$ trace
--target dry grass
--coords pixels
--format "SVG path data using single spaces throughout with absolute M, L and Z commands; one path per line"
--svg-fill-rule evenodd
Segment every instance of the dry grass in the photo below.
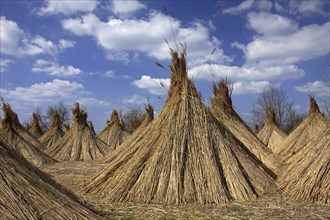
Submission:
M 101 213 L 95 211 L 82 202 L 75 196 L 53 180 L 18 154 L 0 139 L 0 213 L 1 219 L 75 219 L 102 219 L 97 215 Z
M 277 121 L 276 123 L 275 113 L 273 109 L 272 108 L 268 108 L 266 113 L 265 120 L 264 119 L 265 124 L 263 128 L 258 134 L 259 139 L 270 149 L 274 152 L 276 152 L 277 148 L 284 140 L 287 136 L 278 126 Z
M 208 219 L 213 220 L 240 220 L 244 219 L 263 220 L 279 220 L 286 219 L 309 220 L 326 220 L 330 219 L 329 205 L 301 201 L 297 201 L 281 196 L 265 196 L 253 201 L 237 203 L 200 205 L 196 204 L 173 205 L 167 204 L 148 204 L 126 203 L 103 203 L 103 201 L 97 200 L 90 198 L 90 202 L 98 208 L 102 210 L 111 212 L 114 215 L 108 219 L 126 220 L 175 220 L 179 219 L 192 220 L 204 220 Z
M 108 201 L 91 194 L 82 193 L 79 189 L 85 184 L 86 180 L 92 176 L 95 171 L 102 169 L 107 165 L 94 161 L 83 162 L 78 161 L 66 162 L 43 167 L 43 170 L 47 171 L 55 180 L 72 190 L 85 200 L 92 204 L 100 210 L 111 212 L 112 216 L 104 219 L 183 219 L 195 220 L 214 219 L 302 219 L 330 219 L 329 205 L 322 204 L 290 199 L 279 194 L 277 195 L 263 196 L 254 201 L 225 204 L 210 204 L 206 205 L 192 204 L 171 205 L 169 204 L 143 204 L 129 202 L 125 203 L 109 203 Z
M 51 126 L 45 133 L 45 134 L 40 137 L 39 140 L 43 145 L 45 148 L 45 150 L 50 148 L 59 140 L 64 136 L 64 132 L 62 130 L 60 126 L 60 116 L 58 112 L 55 112 L 52 117 L 52 122 Z
M 186 67 L 185 53 L 180 54 L 172 52 L 171 85 L 165 105 L 161 112 L 150 124 L 146 126 L 136 138 L 129 138 L 123 145 L 127 146 L 121 150 L 113 152 L 108 167 L 94 178 L 89 184 L 86 192 L 98 194 L 96 198 L 102 198 L 109 202 L 169 203 L 179 204 L 186 203 L 222 203 L 234 201 L 244 201 L 254 199 L 264 193 L 277 191 L 278 189 L 271 177 L 264 172 L 262 163 L 249 151 L 222 125 L 217 120 L 204 105 L 193 83 L 188 79 Z
M 106 125 L 99 134 L 98 137 L 99 138 L 112 148 L 115 149 L 121 144 L 129 137 L 129 133 L 128 132 L 124 130 L 124 127 L 120 121 L 119 116 L 116 110 L 113 110 L 111 116 L 110 120 L 109 121 L 108 120 Z
M 303 149 L 306 144 L 310 142 L 310 139 L 314 137 L 316 134 L 324 132 L 326 129 L 326 119 L 321 113 L 313 97 L 310 97 L 310 108 L 309 113 L 307 116 L 299 126 L 287 136 L 283 142 L 275 149 L 275 153 L 279 155 L 286 163 L 290 162 L 290 158 Z
M 54 163 L 57 162 L 42 152 L 44 150 L 44 146 L 32 135 L 21 125 L 18 118 L 16 113 L 11 109 L 10 105 L 5 103 L 3 106 L 4 117 L 2 121 L 2 126 L 0 130 L 0 138 L 13 147 L 14 150 L 19 153 L 25 158 L 33 164 L 37 165 Z
M 315 202 L 330 203 L 330 122 L 328 122 L 328 129 L 317 134 L 306 143 L 301 148 L 296 154 L 289 158 L 288 162 L 289 166 L 284 172 L 283 176 L 279 179 L 279 183 L 286 193 L 293 198 Z
M 50 165 L 46 165 L 41 167 L 42 170 L 47 173 L 56 181 L 70 190 L 76 193 L 80 193 L 82 188 L 85 187 L 92 177 L 94 177 L 96 173 L 98 173 L 104 169 L 109 165 L 99 160 L 93 160 L 91 161 L 68 161 L 54 164 Z
M 113 149 L 105 144 L 105 143 L 95 136 L 95 134 L 92 129 L 88 126 L 87 119 L 87 114 L 84 110 L 80 109 L 79 103 L 75 103 L 75 107 L 72 112 L 73 113 L 72 120 L 72 126 L 68 132 L 54 145 L 50 148 L 45 151 L 48 155 L 60 161 L 84 161 L 93 160 L 100 157 L 103 157 Z
M 221 80 L 218 85 L 213 84 L 213 96 L 211 102 L 211 111 L 216 117 L 228 130 L 234 134 L 236 138 L 244 144 L 246 148 L 260 160 L 265 166 L 265 171 L 276 180 L 277 174 L 279 172 L 282 165 L 282 161 L 268 148 L 264 145 L 239 116 L 234 109 L 232 105 L 232 101 L 229 95 L 229 90 L 227 85 L 227 81 Z

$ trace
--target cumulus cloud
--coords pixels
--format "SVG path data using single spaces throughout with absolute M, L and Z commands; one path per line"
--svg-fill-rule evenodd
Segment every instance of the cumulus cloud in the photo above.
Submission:
M 79 12 L 92 12 L 96 8 L 99 3 L 97 0 L 88 0 L 78 1 L 58 0 L 57 1 L 51 0 L 46 0 L 45 4 L 39 9 L 37 10 L 37 14 L 40 15 L 50 15 L 55 14 L 70 15 L 75 14 Z
M 246 61 L 244 66 L 273 66 L 290 65 L 316 58 L 324 55 L 330 52 L 330 44 L 329 40 L 330 36 L 329 32 L 330 26 L 330 21 L 323 24 L 314 24 L 301 27 L 298 27 L 297 23 L 288 18 L 278 15 L 263 12 L 257 13 L 252 12 L 247 15 L 248 21 L 248 27 L 256 31 L 260 35 L 255 35 L 250 43 L 245 45 L 237 42 L 231 45 L 238 48 L 244 52 Z
M 240 81 L 233 83 L 233 95 L 252 94 L 258 93 L 262 92 L 264 88 L 270 85 L 270 82 L 266 81 Z
M 329 12 L 325 12 L 324 7 L 326 3 L 326 1 L 319 0 L 307 1 L 296 1 L 292 0 L 290 1 L 289 2 L 289 13 L 297 15 L 301 17 L 305 17 L 317 14 L 322 15 L 329 15 Z
M 123 101 L 123 103 L 134 104 L 142 104 L 147 102 L 147 101 L 146 97 L 143 97 L 137 94 L 132 95 L 131 97 L 127 98 L 126 97 Z
M 52 61 L 47 61 L 42 59 L 38 59 L 33 65 L 32 72 L 39 73 L 46 73 L 53 76 L 62 77 L 67 77 L 78 76 L 83 74 L 83 71 L 70 65 L 68 66 L 61 66 L 57 63 Z
M 305 74 L 303 70 L 294 65 L 286 65 L 276 66 L 262 67 L 252 66 L 248 67 L 244 66 L 242 67 L 234 66 L 230 66 L 215 64 L 205 64 L 204 67 L 202 65 L 191 68 L 188 73 L 191 78 L 196 79 L 203 79 L 211 81 L 215 80 L 216 81 L 227 77 L 231 80 L 245 81 L 248 80 L 280 80 L 296 78 L 302 77 Z M 202 68 L 204 69 L 200 72 Z
M 166 94 L 170 85 L 170 79 L 156 78 L 151 78 L 150 76 L 144 75 L 141 78 L 141 79 L 133 81 L 132 84 L 142 89 L 146 89 L 152 94 L 158 95 L 162 95 Z
M 298 27 L 297 23 L 285 17 L 279 16 L 281 15 L 272 14 L 264 12 L 256 13 L 252 12 L 247 15 L 248 21 L 248 27 L 255 30 L 257 32 L 266 36 L 273 36 L 271 37 L 282 35 L 286 35 L 294 32 L 297 31 Z
M 47 40 L 41 36 L 37 35 L 38 36 L 30 36 L 18 27 L 17 23 L 13 21 L 9 20 L 2 16 L 1 17 L 1 22 L 0 31 L 1 43 L 0 52 L 7 55 L 20 56 L 32 56 L 40 54 L 48 54 L 54 56 L 66 49 L 74 46 L 74 42 L 68 40 L 60 39 L 58 44 L 54 43 L 51 41 Z
M 5 100 L 18 107 L 24 105 L 35 106 L 43 104 L 50 104 L 56 102 L 62 101 L 71 103 L 75 101 L 83 100 L 87 101 L 83 104 L 88 105 L 88 99 L 92 105 L 98 104 L 106 104 L 106 102 L 91 97 L 92 93 L 84 90 L 84 86 L 81 84 L 74 81 L 71 81 L 55 79 L 53 81 L 40 83 L 36 83 L 28 87 L 17 87 L 11 90 L 9 89 L 1 89 L 1 93 Z
M 1 73 L 7 71 L 8 68 L 11 63 L 12 63 L 14 62 L 8 59 L 4 59 L 0 58 L 0 71 Z
M 170 59 L 168 44 L 163 40 L 166 39 L 171 47 L 175 49 L 175 44 L 169 22 L 171 19 L 172 28 L 178 42 L 187 43 L 188 59 L 188 64 L 193 65 L 200 64 L 206 61 L 213 49 L 218 48 L 210 58 L 210 62 L 223 63 L 232 60 L 224 55 L 223 51 L 220 47 L 220 41 L 215 37 L 211 35 L 208 28 L 198 21 L 192 23 L 188 26 L 184 27 L 179 20 L 173 18 L 156 11 L 152 11 L 147 18 L 139 19 L 123 19 L 109 18 L 108 22 L 101 21 L 95 14 L 89 14 L 76 18 L 70 18 L 62 21 L 63 28 L 79 36 L 87 35 L 93 37 L 98 45 L 106 50 L 108 59 L 115 60 L 129 61 L 136 56 L 136 52 L 145 54 L 147 56 L 153 57 L 159 60 Z
M 121 17 L 126 17 L 130 15 L 139 10 L 147 8 L 148 7 L 144 4 L 136 0 L 122 0 L 120 1 L 116 0 L 112 0 L 110 7 L 111 11 L 116 15 L 120 16 Z
M 273 3 L 271 1 L 267 0 L 244 0 L 246 1 L 242 1 L 239 5 L 228 8 L 224 10 L 223 9 L 223 14 L 237 15 L 247 11 L 252 10 L 250 9 L 261 11 L 268 11 L 273 7 Z
M 296 86 L 295 89 L 300 92 L 312 94 L 311 95 L 322 97 L 326 96 L 330 96 L 330 85 L 325 82 L 321 81 L 316 81 L 312 82 L 308 82 L 307 84 L 300 86 Z

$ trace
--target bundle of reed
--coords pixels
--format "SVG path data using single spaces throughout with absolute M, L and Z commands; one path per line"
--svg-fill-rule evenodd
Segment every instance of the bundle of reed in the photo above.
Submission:
M 306 142 L 296 154 L 292 155 L 288 161 L 289 165 L 282 176 L 279 179 L 279 185 L 282 187 L 286 194 L 293 198 L 301 200 L 324 203 L 330 203 L 330 123 L 329 121 L 326 130 L 321 131 Z
M 52 117 L 52 122 L 51 126 L 45 133 L 45 134 L 40 137 L 39 140 L 43 145 L 45 148 L 45 150 L 50 148 L 56 144 L 58 140 L 60 140 L 64 135 L 64 133 L 60 126 L 60 116 L 58 112 L 54 112 L 53 116 Z
M 275 153 L 287 163 L 288 163 L 290 158 L 295 154 L 299 152 L 314 136 L 320 132 L 324 132 L 326 128 L 326 120 L 324 116 L 320 111 L 318 106 L 314 98 L 315 97 L 310 96 L 310 107 L 309 112 L 307 116 L 296 129 L 293 130 L 275 150 Z
M 267 110 L 266 115 L 264 120 L 264 124 L 265 124 L 263 128 L 258 134 L 259 139 L 270 149 L 274 152 L 276 151 L 277 146 L 279 146 L 287 136 L 279 127 L 275 117 L 275 112 L 270 106 Z
M 124 127 L 120 121 L 119 116 L 116 110 L 113 110 L 111 116 L 110 120 L 109 121 L 108 120 L 106 125 L 99 134 L 98 137 L 103 141 L 109 146 L 114 149 L 115 149 L 120 145 L 129 137 L 129 132 L 125 131 Z
M 245 123 L 236 112 L 233 107 L 231 98 L 229 94 L 229 89 L 226 80 L 221 80 L 218 85 L 213 84 L 213 96 L 211 102 L 211 111 L 219 121 L 223 125 L 236 136 L 236 138 L 244 144 L 262 163 L 269 168 L 268 172 L 275 180 L 277 177 L 277 173 L 279 172 L 280 168 L 283 163 L 270 149 L 265 146 L 249 127 Z
M 42 152 L 46 148 L 40 142 L 23 127 L 19 121 L 17 114 L 12 110 L 9 104 L 3 103 L 3 109 L 4 117 L 2 121 L 2 127 L 0 130 L 0 137 L 7 143 L 14 148 L 14 150 L 18 152 L 30 162 L 35 165 L 39 165 L 51 163 L 55 163 L 56 161 L 48 156 Z
M 186 65 L 186 55 L 185 50 L 181 55 L 172 50 L 171 84 L 165 104 L 158 116 L 137 135 L 136 139 L 130 138 L 123 145 L 129 144 L 129 147 L 114 151 L 107 168 L 90 181 L 86 189 L 86 193 L 94 193 L 106 201 L 113 202 L 122 202 L 126 201 L 148 203 L 198 203 L 202 204 L 209 203 L 221 203 L 235 201 L 244 201 L 254 199 L 267 192 L 274 192 L 278 189 L 272 178 L 265 171 L 263 163 L 253 154 L 228 130 L 214 117 L 203 103 L 200 96 L 191 80 L 188 79 Z
M 36 167 L 31 164 L 20 155 L 4 142 L 0 138 L 0 205 L 0 213 L 1 219 L 15 220 L 20 219 L 38 220 L 43 219 L 83 219 L 87 220 L 92 219 L 101 219 L 97 212 L 91 207 L 81 201 L 75 196 L 53 180 L 51 178 Z
M 32 116 L 31 126 L 29 127 L 28 131 L 37 138 L 37 139 L 41 137 L 44 133 L 41 128 L 39 122 L 39 117 L 37 113 L 33 113 Z
M 80 109 L 79 103 L 75 103 L 75 106 L 72 111 L 73 114 L 72 119 L 72 126 L 68 132 L 54 145 L 50 148 L 45 151 L 48 155 L 60 161 L 80 161 L 93 160 L 97 158 L 104 157 L 108 153 L 114 149 L 106 145 L 103 141 L 96 137 L 94 132 L 88 124 L 87 121 L 87 114 L 84 110 Z

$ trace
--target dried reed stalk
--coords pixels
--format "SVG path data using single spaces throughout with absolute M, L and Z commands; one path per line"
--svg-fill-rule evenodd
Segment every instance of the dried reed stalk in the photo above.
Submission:
M 31 134 L 37 138 L 37 139 L 41 137 L 44 133 L 41 128 L 39 122 L 39 118 L 37 114 L 38 113 L 33 113 L 32 116 L 31 126 L 28 130 Z
M 279 146 L 287 136 L 278 126 L 278 124 L 275 117 L 275 113 L 273 109 L 268 107 L 264 121 L 264 125 L 265 124 L 263 128 L 258 134 L 259 139 L 270 149 L 274 152 L 276 151 L 277 146 Z
M 221 80 L 218 85 L 213 84 L 213 96 L 211 102 L 211 111 L 216 117 L 219 121 L 222 124 L 230 131 L 234 134 L 236 138 L 244 144 L 246 148 L 260 160 L 265 165 L 267 173 L 275 179 L 277 178 L 277 174 L 282 164 L 282 161 L 278 159 L 276 155 L 262 143 L 254 133 L 239 116 L 234 109 L 232 105 L 232 101 L 229 95 L 229 91 L 226 80 Z
M 65 189 L 36 167 L 32 165 L 26 160 L 18 154 L 9 146 L 0 139 L 0 213 L 1 219 L 15 220 L 18 219 L 29 219 L 33 220 L 48 219 L 71 219 L 75 216 L 79 219 L 102 219 L 95 210 L 82 202 L 70 192 Z
M 92 160 L 104 156 L 113 149 L 111 148 L 98 138 L 97 138 L 92 130 L 88 125 L 87 120 L 87 113 L 83 110 L 80 109 L 79 103 L 75 103 L 75 107 L 72 111 L 73 114 L 72 119 L 72 126 L 68 132 L 54 145 L 50 148 L 46 150 L 46 153 L 52 157 L 60 161 L 81 161 Z
M 272 179 L 263 169 L 263 164 L 220 123 L 216 119 L 204 105 L 192 81 L 188 79 L 186 65 L 186 56 L 185 51 L 180 55 L 173 50 L 172 54 L 171 77 L 171 84 L 165 105 L 159 115 L 136 136 L 124 142 L 125 147 L 118 151 L 114 151 L 108 167 L 90 181 L 86 189 L 86 193 L 94 193 L 105 201 L 114 202 L 171 203 L 179 204 L 184 203 L 221 203 L 235 201 L 242 201 L 254 199 L 267 192 L 276 192 L 278 188 Z
M 51 126 L 45 133 L 45 134 L 40 137 L 39 140 L 45 147 L 45 150 L 50 148 L 54 145 L 55 145 L 57 141 L 61 139 L 64 135 L 64 133 L 61 128 L 60 125 L 60 116 L 58 112 L 55 112 L 52 117 L 52 122 Z
M 30 162 L 35 165 L 39 165 L 51 163 L 55 163 L 56 161 L 48 156 L 42 152 L 45 147 L 32 135 L 20 124 L 17 114 L 11 109 L 10 105 L 5 103 L 3 106 L 4 118 L 2 121 L 2 126 L 0 130 L 0 138 L 14 148 L 14 150 L 18 152 Z
M 310 140 L 312 138 L 317 134 L 325 131 L 326 127 L 326 120 L 320 111 L 316 102 L 314 98 L 310 95 L 310 108 L 309 113 L 300 125 L 290 133 L 280 145 L 275 149 L 275 153 L 279 155 L 284 161 L 288 163 L 289 159 L 295 154 L 299 152 Z
M 285 193 L 293 198 L 308 201 L 326 203 L 326 204 L 330 203 L 330 122 L 328 122 L 327 129 L 320 132 L 307 141 L 297 153 L 291 156 L 288 162 L 290 164 L 285 172 L 279 180 L 280 186 L 284 189 Z
M 120 121 L 118 114 L 116 110 L 113 110 L 111 116 L 110 120 L 109 120 L 98 136 L 99 138 L 112 148 L 115 149 L 120 145 L 129 137 L 129 132 L 125 131 L 124 127 Z

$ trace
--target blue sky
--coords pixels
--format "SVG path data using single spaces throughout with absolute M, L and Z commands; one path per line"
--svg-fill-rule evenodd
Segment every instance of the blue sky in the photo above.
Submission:
M 156 111 L 160 111 L 165 100 L 169 83 L 169 71 L 156 66 L 155 61 L 168 67 L 170 61 L 169 46 L 174 49 L 182 43 L 187 43 L 189 76 L 193 79 L 206 102 L 210 101 L 212 82 L 227 77 L 233 84 L 233 100 L 235 108 L 244 118 L 248 118 L 253 103 L 260 92 L 271 83 L 278 85 L 286 91 L 290 101 L 294 101 L 299 112 L 306 112 L 308 108 L 308 94 L 315 95 L 318 100 L 327 99 L 330 92 L 318 68 L 329 61 L 330 41 L 330 1 L 320 0 L 288 0 L 205 1 L 126 1 L 122 0 L 108 1 L 89 0 L 25 1 L 1 0 L 0 63 L 1 71 L 1 96 L 12 105 L 22 122 L 29 120 L 34 109 L 39 106 L 42 110 L 61 101 L 71 106 L 78 100 L 86 109 L 97 130 L 102 129 L 113 108 L 126 109 L 137 106 L 143 107 L 149 98 Z

